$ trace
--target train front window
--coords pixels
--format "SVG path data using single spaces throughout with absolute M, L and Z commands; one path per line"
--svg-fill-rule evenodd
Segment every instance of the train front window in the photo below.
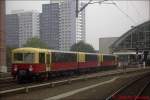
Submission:
M 14 56 L 14 61 L 23 61 L 23 53 L 15 53 Z
M 34 54 L 32 53 L 15 53 L 14 56 L 14 61 L 17 61 L 25 63 L 33 63 L 34 61 Z
M 34 54 L 32 53 L 24 53 L 24 62 L 27 63 L 33 63 L 34 61 Z

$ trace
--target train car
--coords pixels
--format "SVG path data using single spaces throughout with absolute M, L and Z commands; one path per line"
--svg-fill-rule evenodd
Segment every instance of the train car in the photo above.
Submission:
M 75 52 L 70 52 L 54 50 L 43 49 L 35 48 L 17 48 L 12 51 L 12 74 L 18 81 L 27 80 L 25 79 L 29 80 L 33 78 L 46 77 L 48 77 L 56 75 L 60 75 L 66 73 L 77 73 L 84 70 L 84 71 L 88 71 L 92 69 L 99 69 L 102 67 L 106 67 L 108 68 L 115 65 L 116 63 L 116 56 L 112 55 L 107 55 L 96 53 Z
M 108 67 L 112 67 L 117 66 L 118 62 L 117 60 L 117 56 L 116 55 L 108 54 L 102 54 L 101 57 L 102 55 L 101 60 L 102 58 L 101 66 Z
M 60 73 L 62 72 L 63 73 L 76 71 L 78 67 L 78 53 L 76 52 L 70 52 L 58 51 L 54 50 L 52 51 L 48 51 L 51 52 L 51 58 L 50 56 L 51 60 L 49 74 L 52 74 L 50 75 L 57 73 L 55 72 Z
M 45 49 L 31 48 L 17 48 L 12 51 L 12 74 L 15 79 L 16 77 L 18 81 L 21 81 L 22 80 L 31 78 L 31 76 L 36 75 L 38 75 L 45 72 L 50 70 L 49 65 L 50 61 L 47 60 L 51 58 L 48 58 L 46 55 L 50 54 L 47 52 L 49 51 Z
M 36 77 L 47 76 L 48 76 L 48 74 L 52 75 L 53 73 L 60 72 L 76 70 L 78 66 L 77 63 L 78 65 L 77 53 L 75 52 L 67 52 L 52 50 L 43 49 L 35 48 L 19 48 L 12 51 L 12 75 L 18 79 L 16 80 L 28 79 L 34 76 Z
M 79 56 L 82 57 L 82 60 L 79 60 L 78 68 L 80 69 L 89 68 L 97 67 L 98 65 L 98 54 L 94 53 L 79 53 Z

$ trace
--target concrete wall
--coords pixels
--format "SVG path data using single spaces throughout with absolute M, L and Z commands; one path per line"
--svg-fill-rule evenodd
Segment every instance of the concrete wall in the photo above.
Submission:
M 5 23 L 4 25 L 5 21 L 4 23 L 5 19 L 5 0 L 0 0 L 0 72 L 6 72 L 7 71 L 5 66 L 6 64 L 6 54 L 5 39 Z
M 109 48 L 113 42 L 117 40 L 119 38 L 117 37 L 108 37 L 104 38 L 99 38 L 99 51 L 102 53 L 111 53 Z

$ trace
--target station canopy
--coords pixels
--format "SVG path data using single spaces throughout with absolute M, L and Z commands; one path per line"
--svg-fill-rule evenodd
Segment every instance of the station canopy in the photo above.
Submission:
M 111 52 L 123 51 L 134 50 L 140 50 L 138 51 L 148 50 L 149 52 L 150 48 L 150 20 L 148 21 L 143 23 L 137 26 L 133 27 L 128 31 L 116 40 L 110 47 Z

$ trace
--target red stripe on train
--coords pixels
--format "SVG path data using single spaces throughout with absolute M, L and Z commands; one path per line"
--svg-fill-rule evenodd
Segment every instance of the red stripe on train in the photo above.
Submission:
M 57 71 L 66 70 L 70 70 L 77 69 L 78 64 L 76 63 L 78 62 L 60 62 L 58 63 L 52 63 L 51 66 L 51 71 Z

